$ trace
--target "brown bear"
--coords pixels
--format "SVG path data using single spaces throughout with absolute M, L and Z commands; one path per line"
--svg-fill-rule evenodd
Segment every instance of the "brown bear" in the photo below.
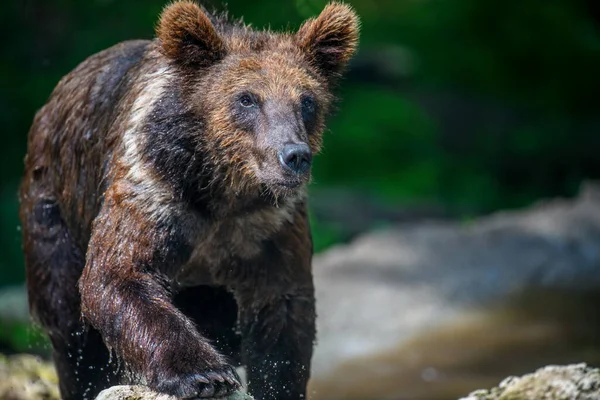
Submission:
M 191 1 L 178 1 L 166 7 L 160 17 L 155 41 L 127 41 L 90 57 L 61 80 L 42 109 L 36 115 L 30 131 L 20 201 L 30 310 L 50 336 L 63 399 L 93 398 L 100 390 L 120 382 L 142 382 L 154 390 L 184 398 L 220 397 L 240 387 L 234 366 L 246 365 L 250 392 L 258 399 L 304 399 L 315 333 L 315 304 L 311 269 L 312 243 L 307 213 L 306 185 L 309 180 L 312 156 L 319 151 L 325 120 L 331 108 L 333 88 L 358 43 L 358 19 L 350 6 L 331 2 L 318 17 L 306 21 L 296 33 L 279 33 L 255 30 L 222 14 L 210 13 Z

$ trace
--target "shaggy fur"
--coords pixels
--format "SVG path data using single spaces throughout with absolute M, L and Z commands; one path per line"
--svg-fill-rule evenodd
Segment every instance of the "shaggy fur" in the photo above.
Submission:
M 248 369 L 250 392 L 258 399 L 304 399 L 315 332 L 315 310 L 311 268 L 312 246 L 306 208 L 306 185 L 311 177 L 307 165 L 320 148 L 326 117 L 331 107 L 333 86 L 357 45 L 358 22 L 350 7 L 333 2 L 316 19 L 307 20 L 296 34 L 255 31 L 240 22 L 230 22 L 222 15 L 211 15 L 190 1 L 179 1 L 166 7 L 159 21 L 155 41 L 127 41 L 88 58 L 59 82 L 46 105 L 37 113 L 30 134 L 20 197 L 30 310 L 50 335 L 64 399 L 92 398 L 103 388 L 122 381 L 142 381 L 155 390 L 185 398 L 221 396 L 240 387 L 234 366 L 242 362 Z

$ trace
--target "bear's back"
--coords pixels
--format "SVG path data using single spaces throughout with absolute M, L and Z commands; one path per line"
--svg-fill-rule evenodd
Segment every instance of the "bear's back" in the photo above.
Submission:
M 37 113 L 29 134 L 28 151 L 25 161 L 25 174 L 22 182 L 21 193 L 22 208 L 32 207 L 40 201 L 52 201 L 58 203 L 62 218 L 82 249 L 86 247 L 92 222 L 98 212 L 102 201 L 101 196 L 107 184 L 105 169 L 118 142 L 118 129 L 114 125 L 119 123 L 128 92 L 134 80 L 135 73 L 146 53 L 151 42 L 138 40 L 123 42 L 91 56 L 62 78 L 52 93 L 48 101 Z

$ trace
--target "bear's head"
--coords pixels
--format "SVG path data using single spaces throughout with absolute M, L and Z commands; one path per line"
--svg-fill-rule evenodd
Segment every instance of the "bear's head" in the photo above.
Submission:
M 350 6 L 340 3 L 330 3 L 318 17 L 305 21 L 297 32 L 289 33 L 278 33 L 254 30 L 240 22 L 231 23 L 223 16 L 209 14 L 196 4 L 189 1 L 180 1 L 165 7 L 157 27 L 157 36 L 161 52 L 184 78 L 187 103 L 204 121 L 202 145 L 212 165 L 222 171 L 221 177 L 239 193 L 250 190 L 282 196 L 293 193 L 309 181 L 312 157 L 320 150 L 326 117 L 330 110 L 333 97 L 331 92 L 341 73 L 357 47 L 359 26 L 358 18 Z

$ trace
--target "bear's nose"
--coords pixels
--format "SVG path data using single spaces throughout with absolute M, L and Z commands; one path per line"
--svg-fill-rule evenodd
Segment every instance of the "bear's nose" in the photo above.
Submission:
M 307 172 L 311 166 L 312 156 L 309 146 L 303 143 L 304 144 L 286 144 L 278 154 L 281 165 L 286 169 L 299 174 Z

